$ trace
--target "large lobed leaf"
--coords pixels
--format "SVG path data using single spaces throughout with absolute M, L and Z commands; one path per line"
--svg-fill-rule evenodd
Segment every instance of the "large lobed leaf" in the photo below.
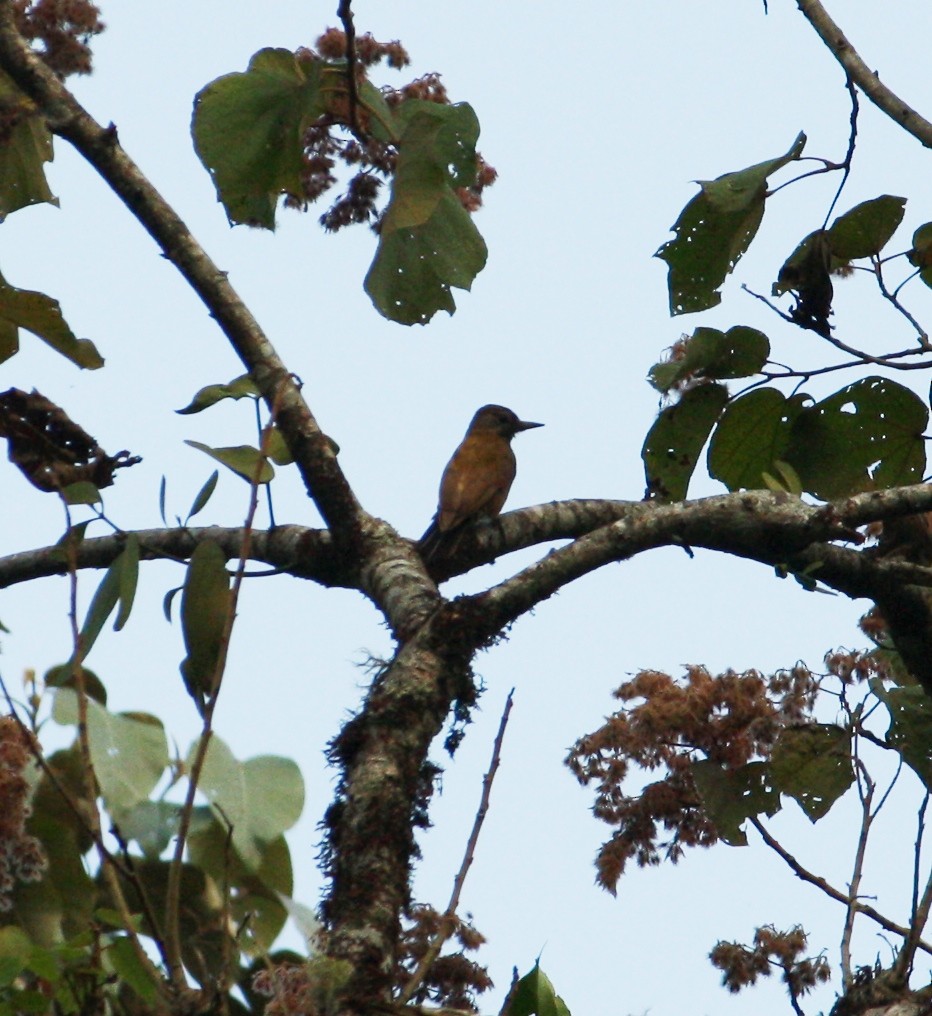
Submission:
M 485 265 L 488 249 L 454 189 L 472 184 L 476 169 L 476 143 L 480 129 L 474 112 L 468 104 L 446 106 L 422 100 L 408 100 L 395 114 L 401 131 L 397 138 L 398 156 L 389 205 L 381 222 L 379 248 L 365 280 L 366 291 L 381 314 L 402 324 L 427 323 L 439 309 L 452 314 L 455 308 L 451 287 L 469 290 L 476 275 Z
M 717 305 L 721 299 L 719 289 L 756 234 L 764 213 L 768 177 L 789 162 L 799 159 L 806 142 L 806 134 L 800 133 L 789 150 L 783 155 L 709 181 L 700 181 L 701 192 L 686 205 L 673 227 L 676 236 L 657 251 L 656 256 L 668 264 L 668 289 L 671 314 L 676 315 L 704 310 Z
M 227 74 L 210 83 L 196 95 L 192 124 L 192 133 L 197 154 L 210 173 L 231 223 L 274 229 L 276 204 L 281 194 L 301 194 L 303 139 L 307 127 L 326 111 L 320 88 L 321 62 L 299 59 L 287 49 L 261 49 L 252 57 L 246 71 Z
M 17 88 L 6 74 L 0 71 L 0 117 L 4 125 L 0 143 L 0 222 L 12 212 L 36 203 L 45 202 L 57 205 L 57 200 L 50 191 L 44 172 L 44 164 L 53 160 L 52 138 L 44 120 L 31 101 Z

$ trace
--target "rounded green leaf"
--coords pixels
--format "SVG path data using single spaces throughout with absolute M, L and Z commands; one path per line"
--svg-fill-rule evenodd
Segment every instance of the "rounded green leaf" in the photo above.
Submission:
M 169 762 L 167 740 L 161 722 L 149 715 L 112 713 L 92 699 L 87 700 L 87 722 L 92 761 L 101 792 L 111 812 L 121 812 L 148 798 Z M 57 690 L 52 716 L 60 725 L 77 724 L 79 715 L 76 693 L 70 687 Z
M 732 491 L 743 489 L 762 489 L 767 486 L 763 474 L 775 472 L 777 462 L 783 458 L 789 439 L 793 421 L 802 409 L 804 395 L 786 399 L 781 392 L 771 388 L 760 388 L 746 394 L 728 405 L 713 434 L 708 453 L 708 466 L 710 475 L 721 481 Z
M 884 195 L 861 203 L 837 218 L 828 231 L 829 246 L 834 257 L 845 261 L 877 255 L 893 235 L 903 218 L 906 198 Z
M 816 496 L 828 500 L 870 489 L 920 482 L 925 469 L 926 457 L 923 435 L 928 423 L 928 409 L 916 394 L 894 381 L 879 377 L 870 377 L 856 382 L 800 413 L 795 419 L 783 458 L 796 470 L 805 489 Z
M 646 437 L 641 453 L 644 464 L 648 490 L 663 500 L 680 500 L 686 497 L 689 481 L 712 427 L 719 418 L 728 398 L 726 388 L 717 384 L 704 384 L 686 391 L 676 404 L 663 409 Z
M 304 135 L 308 126 L 326 111 L 320 91 L 320 61 L 300 60 L 289 50 L 266 48 L 254 54 L 246 71 L 228 74 L 210 83 L 196 95 L 192 131 L 197 154 L 211 175 L 230 222 L 274 229 L 276 204 L 280 195 L 302 193 Z
M 854 780 L 849 733 L 844 728 L 831 724 L 813 724 L 783 729 L 771 755 L 770 770 L 774 786 L 782 793 L 794 798 L 813 823 L 826 814 L 838 798 L 842 796 Z

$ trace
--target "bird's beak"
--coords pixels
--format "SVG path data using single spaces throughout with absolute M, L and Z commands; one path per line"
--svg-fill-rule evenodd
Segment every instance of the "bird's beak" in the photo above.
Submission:
M 541 427 L 545 425 L 541 423 L 523 421 L 519 421 L 516 425 L 516 430 L 520 431 Z

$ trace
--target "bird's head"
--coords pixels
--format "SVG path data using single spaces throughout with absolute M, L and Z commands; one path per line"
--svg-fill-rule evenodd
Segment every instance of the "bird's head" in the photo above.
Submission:
M 480 408 L 475 414 L 469 427 L 469 433 L 488 431 L 495 433 L 510 441 L 518 432 L 543 426 L 541 423 L 523 421 L 511 410 L 505 407 L 497 405 L 487 405 Z

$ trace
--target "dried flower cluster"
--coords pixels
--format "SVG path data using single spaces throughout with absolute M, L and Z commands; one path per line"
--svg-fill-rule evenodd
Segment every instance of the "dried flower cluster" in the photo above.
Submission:
M 781 730 L 809 719 L 818 689 L 818 680 L 805 666 L 800 666 L 765 677 L 756 671 L 728 672 L 714 677 L 700 665 L 687 668 L 685 684 L 657 671 L 642 671 L 614 693 L 628 708 L 613 714 L 601 728 L 575 743 L 566 762 L 582 784 L 596 783 L 595 815 L 617 829 L 601 848 L 597 861 L 599 883 L 613 892 L 630 858 L 640 866 L 657 865 L 663 856 L 675 862 L 689 846 L 712 846 L 720 836 L 704 811 L 690 771 L 696 760 L 707 759 L 734 770 L 753 760 L 767 758 Z M 622 789 L 632 767 L 645 771 L 665 770 L 663 777 L 632 795 Z
M 370 129 L 375 115 L 358 96 L 366 80 L 366 70 L 384 61 L 390 67 L 399 69 L 411 63 L 408 54 L 398 40 L 382 44 L 366 33 L 355 40 L 354 52 L 357 92 L 355 108 L 351 108 L 348 90 L 336 93 L 329 112 L 309 127 L 305 135 L 301 194 L 286 197 L 286 206 L 304 209 L 337 184 L 337 162 L 353 171 L 344 191 L 320 217 L 321 224 L 331 233 L 354 223 L 369 223 L 377 232 L 381 214 L 379 200 L 384 182 L 394 174 L 398 154 L 396 146 L 375 136 Z M 396 89 L 382 89 L 381 98 L 393 109 L 412 98 L 446 105 L 451 101 L 439 75 L 432 72 Z M 343 61 L 348 57 L 345 32 L 331 27 L 315 41 L 315 49 L 300 49 L 298 57 L 305 60 Z M 467 211 L 474 212 L 481 206 L 484 189 L 495 181 L 497 172 L 478 155 L 475 178 L 469 185 L 456 189 L 457 196 Z
M 7 911 L 13 906 L 11 896 L 17 882 L 24 883 L 40 881 L 48 861 L 39 841 L 25 832 L 25 824 L 30 811 L 28 803 L 28 783 L 24 774 L 32 756 L 32 735 L 12 716 L 0 717 L 0 912 Z
M 429 1001 L 438 1005 L 468 1012 L 479 1012 L 475 998 L 493 986 L 486 968 L 467 958 L 464 953 L 477 950 L 485 941 L 485 937 L 466 921 L 454 916 L 452 936 L 462 948 L 458 952 L 439 956 L 433 963 L 413 999 L 418 1004 Z M 403 932 L 396 981 L 400 988 L 405 984 L 439 933 L 445 919 L 442 914 L 427 905 L 416 905 L 409 913 L 410 924 Z
M 814 988 L 817 984 L 827 982 L 831 976 L 830 967 L 824 956 L 800 958 L 807 945 L 807 936 L 801 927 L 797 926 L 786 932 L 779 932 L 770 925 L 756 929 L 753 946 L 732 942 L 719 941 L 709 955 L 713 965 L 723 972 L 723 984 L 732 994 L 755 984 L 759 977 L 769 977 L 775 969 L 782 971 L 782 978 L 794 1001 Z
M 18 29 L 25 39 L 40 44 L 39 54 L 48 66 L 61 78 L 74 74 L 89 74 L 92 69 L 89 40 L 104 30 L 98 7 L 87 0 L 12 0 Z

